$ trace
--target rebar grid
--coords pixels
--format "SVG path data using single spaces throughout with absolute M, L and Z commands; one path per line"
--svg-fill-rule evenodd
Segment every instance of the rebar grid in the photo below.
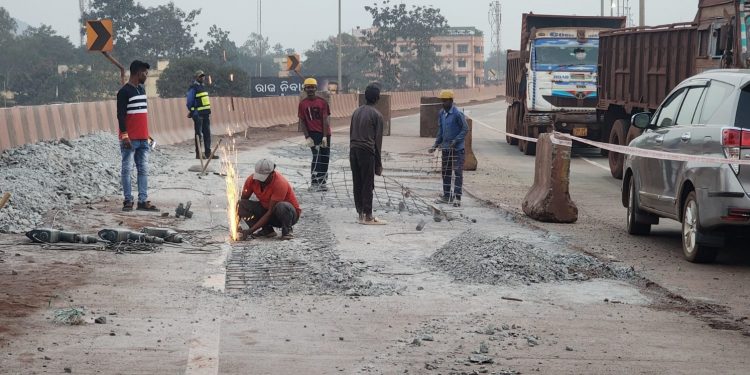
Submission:
M 429 153 L 429 147 L 402 153 L 383 152 L 383 176 L 375 176 L 375 187 L 373 197 L 373 206 L 376 210 L 405 212 L 411 214 L 453 217 L 461 215 L 449 215 L 461 212 L 461 208 L 438 204 L 435 198 L 443 196 L 442 181 L 442 152 L 438 148 L 437 152 Z M 312 194 L 320 204 L 348 208 L 354 207 L 351 173 L 348 157 L 349 151 L 348 147 L 336 146 L 331 150 L 330 161 L 326 163 L 313 159 L 309 148 L 295 142 L 287 141 L 295 145 L 274 149 L 273 154 L 291 160 L 283 165 L 277 165 L 277 170 L 281 171 L 293 185 L 298 192 L 302 190 Z M 315 174 L 313 163 L 327 164 L 327 174 L 319 176 Z M 448 190 L 450 192 L 456 178 L 452 174 Z M 323 185 L 312 184 L 315 179 L 326 181 Z M 454 156 L 452 162 L 458 158 Z

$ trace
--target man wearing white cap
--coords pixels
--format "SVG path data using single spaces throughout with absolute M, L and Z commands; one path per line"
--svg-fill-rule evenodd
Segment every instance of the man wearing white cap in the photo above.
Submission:
M 238 213 L 241 218 L 251 224 L 250 233 L 255 237 L 275 237 L 277 234 L 273 227 L 281 228 L 282 232 L 281 240 L 288 240 L 293 238 L 293 227 L 299 219 L 301 211 L 292 186 L 280 172 L 275 170 L 276 165 L 268 159 L 262 159 L 255 164 L 255 174 L 248 177 L 243 187 Z M 254 194 L 259 201 L 250 201 L 249 198 Z

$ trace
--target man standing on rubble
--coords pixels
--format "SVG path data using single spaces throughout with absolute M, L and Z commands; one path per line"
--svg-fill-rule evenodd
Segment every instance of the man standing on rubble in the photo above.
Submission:
M 372 213 L 372 205 L 375 175 L 382 175 L 382 165 L 381 156 L 384 122 L 383 115 L 373 106 L 380 100 L 380 87 L 375 84 L 369 84 L 365 91 L 366 104 L 360 107 L 352 113 L 350 132 L 350 161 L 353 184 L 353 194 L 359 222 L 366 225 L 383 225 L 388 223 L 384 220 L 374 217 Z
M 438 133 L 434 145 L 430 148 L 429 153 L 434 153 L 436 149 L 442 150 L 442 166 L 443 194 L 437 203 L 451 203 L 456 207 L 460 207 L 462 194 L 463 170 L 465 157 L 464 140 L 468 132 L 468 125 L 464 114 L 455 107 L 453 90 L 442 90 L 439 95 L 442 102 L 442 108 L 439 114 L 438 123 L 439 121 Z
M 159 211 L 148 199 L 148 159 L 151 148 L 149 140 L 147 100 L 144 86 L 150 67 L 147 63 L 135 59 L 130 66 L 130 80 L 117 92 L 117 116 L 119 127 L 120 150 L 122 158 L 121 175 L 121 180 L 124 196 L 123 211 L 132 211 L 134 204 L 132 193 L 131 174 L 134 162 L 137 170 L 138 204 L 136 209 L 146 211 Z
M 195 134 L 197 138 L 195 142 L 196 159 L 201 159 L 201 145 L 205 150 L 202 158 L 207 158 L 211 156 L 211 141 L 210 120 L 211 108 L 209 96 L 204 86 L 205 73 L 201 70 L 195 72 L 195 79 L 189 88 L 187 94 L 187 98 L 188 118 L 193 118 Z M 212 159 L 218 159 L 219 155 L 213 155 Z
M 325 99 L 321 98 L 316 95 L 317 87 L 317 80 L 313 78 L 307 78 L 304 82 L 304 89 L 306 93 L 306 97 L 298 104 L 298 111 L 299 123 L 304 133 L 306 146 L 310 148 L 312 152 L 311 176 L 311 190 L 316 191 L 326 191 L 328 186 L 326 186 L 328 167 L 330 157 L 331 135 L 331 131 L 329 119 L 330 113 L 330 109 L 328 103 Z
M 293 227 L 299 219 L 301 210 L 292 186 L 284 176 L 276 169 L 276 165 L 268 159 L 262 159 L 256 163 L 254 174 L 248 177 L 244 184 L 238 208 L 239 217 L 251 226 L 249 234 L 254 237 L 262 237 L 271 238 L 277 235 L 274 227 L 281 228 L 282 232 L 281 240 L 288 240 L 293 239 Z M 249 198 L 254 194 L 259 201 L 250 201 Z

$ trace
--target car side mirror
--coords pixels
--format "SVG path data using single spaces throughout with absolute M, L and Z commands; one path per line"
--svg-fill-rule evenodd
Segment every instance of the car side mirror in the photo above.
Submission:
M 638 113 L 632 116 L 631 121 L 631 125 L 636 127 L 637 128 L 641 129 L 645 129 L 649 127 L 651 120 L 651 114 L 647 112 L 641 112 L 643 113 Z

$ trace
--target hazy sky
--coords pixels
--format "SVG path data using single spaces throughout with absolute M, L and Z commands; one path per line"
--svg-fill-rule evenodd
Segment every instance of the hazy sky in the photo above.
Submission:
M 215 24 L 231 32 L 230 37 L 241 45 L 250 33 L 258 31 L 257 14 L 257 2 L 262 1 L 262 33 L 269 38 L 272 44 L 280 43 L 286 48 L 293 48 L 303 53 L 317 41 L 337 33 L 337 0 L 176 0 L 175 4 L 184 10 L 202 8 L 198 29 L 199 37 L 204 39 L 210 25 Z M 517 49 L 520 42 L 519 30 L 522 12 L 556 14 L 599 15 L 602 0 L 512 0 L 501 1 L 503 11 L 502 22 L 502 40 L 504 49 Z M 79 0 L 0 0 L 0 5 L 8 10 L 12 16 L 34 26 L 44 23 L 50 25 L 62 35 L 70 36 L 72 42 L 78 44 Z M 394 3 L 405 3 L 409 5 L 431 5 L 439 8 L 451 26 L 475 26 L 485 32 L 485 44 L 490 48 L 488 12 L 490 0 L 395 0 Z M 646 0 L 646 25 L 654 25 L 677 22 L 691 21 L 695 16 L 698 0 Z M 347 32 L 358 26 L 367 28 L 372 21 L 363 6 L 372 4 L 374 0 L 342 0 L 342 31 Z M 169 3 L 168 0 L 139 0 L 145 7 Z M 638 0 L 630 0 L 637 23 Z

